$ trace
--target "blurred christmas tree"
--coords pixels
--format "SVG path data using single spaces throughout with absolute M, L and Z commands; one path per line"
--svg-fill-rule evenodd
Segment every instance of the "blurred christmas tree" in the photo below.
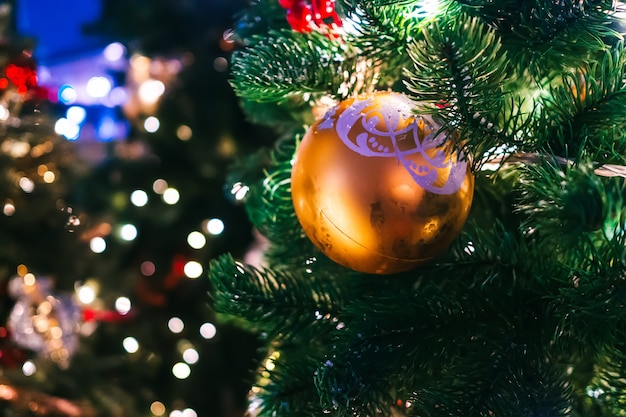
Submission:
M 249 400 L 249 415 L 260 416 L 624 416 L 626 408 L 626 287 L 624 185 L 626 154 L 626 56 L 623 43 L 623 3 L 614 1 L 350 0 L 258 0 L 240 17 L 236 32 L 244 48 L 233 57 L 232 83 L 251 119 L 275 128 L 282 136 L 270 154 L 270 164 L 253 156 L 233 181 L 249 190 L 245 203 L 251 221 L 270 242 L 260 265 L 226 255 L 212 261 L 209 272 L 213 307 L 259 337 L 266 347 Z
M 70 86 L 39 87 L 33 47 L 16 36 L 11 7 L 2 5 L 0 104 L 0 205 L 0 279 L 1 289 L 0 353 L 0 415 L 75 416 L 242 416 L 249 374 L 254 365 L 256 339 L 230 326 L 217 326 L 207 304 L 208 282 L 199 278 L 209 260 L 227 251 L 243 256 L 255 242 L 245 212 L 231 191 L 225 188 L 227 167 L 273 137 L 245 122 L 227 80 L 228 61 L 235 45 L 229 37 L 233 15 L 240 5 L 184 4 L 176 1 L 146 2 L 103 2 L 102 19 L 86 28 L 86 32 L 109 38 L 128 64 L 116 67 L 108 74 L 121 85 L 128 98 L 116 109 L 131 126 L 125 137 L 82 121 L 111 104 L 115 89 L 90 108 L 73 105 Z

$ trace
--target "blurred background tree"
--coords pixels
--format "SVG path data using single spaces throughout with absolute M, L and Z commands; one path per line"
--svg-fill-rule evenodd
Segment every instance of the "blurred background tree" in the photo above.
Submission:
M 247 122 L 228 83 L 229 57 L 237 46 L 231 36 L 234 16 L 245 2 L 197 1 L 61 1 L 52 9 L 33 0 L 3 2 L 2 69 L 0 201 L 4 208 L 0 221 L 0 314 L 0 405 L 3 415 L 122 416 L 242 416 L 247 390 L 256 361 L 256 339 L 230 326 L 216 324 L 207 304 L 206 264 L 224 251 L 252 257 L 258 243 L 239 200 L 245 191 L 225 188 L 227 171 L 244 156 L 275 140 L 271 132 Z M 35 77 L 16 85 L 10 74 Z

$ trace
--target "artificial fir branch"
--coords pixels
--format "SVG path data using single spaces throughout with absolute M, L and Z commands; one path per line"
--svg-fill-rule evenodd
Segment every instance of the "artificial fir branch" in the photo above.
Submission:
M 624 248 L 626 238 L 621 232 L 609 238 L 598 239 L 593 247 L 587 244 L 587 250 L 579 254 L 578 260 L 573 257 L 562 261 L 569 275 L 563 279 L 557 293 L 546 295 L 552 300 L 552 306 L 560 323 L 556 336 L 563 339 L 560 343 L 585 346 L 588 354 L 597 355 L 613 343 L 616 332 L 626 324 L 626 313 L 624 309 L 626 302 L 626 283 L 625 279 L 626 267 L 623 260 L 626 253 Z
M 610 15 L 614 8 L 613 0 L 570 2 L 545 0 L 524 2 L 509 0 L 495 2 L 484 0 L 451 0 L 447 11 L 448 15 L 454 16 L 462 12 L 478 17 L 485 23 L 496 28 L 502 39 L 505 49 L 510 52 L 511 64 L 515 65 L 519 72 L 526 71 L 535 78 L 541 78 L 547 69 L 575 67 L 580 64 L 580 58 L 605 50 L 608 43 L 613 43 L 621 38 L 621 34 L 614 28 L 616 20 Z
M 381 4 L 377 2 L 358 2 L 343 0 L 347 20 L 352 21 L 353 33 L 348 32 L 346 37 L 359 51 L 360 55 L 365 57 L 376 66 L 381 67 L 380 86 L 390 86 L 400 78 L 403 69 L 411 63 L 405 46 L 418 36 L 423 20 L 415 17 L 420 15 L 415 9 L 413 2 L 388 2 Z
M 445 258 L 438 262 L 438 268 L 451 274 L 459 268 L 466 269 L 471 269 L 471 273 L 466 276 L 472 281 L 474 286 L 483 287 L 490 285 L 514 284 L 517 277 L 516 270 L 523 262 L 528 253 L 528 249 L 521 243 L 517 234 L 506 229 L 497 218 L 493 220 L 493 230 L 489 233 L 485 233 L 483 227 L 472 221 L 466 226 L 461 236 L 454 242 L 450 251 L 450 258 Z
M 474 170 L 478 169 L 489 151 L 503 144 L 515 144 L 528 118 L 507 88 L 514 76 L 508 69 L 507 54 L 502 52 L 497 33 L 477 19 L 467 16 L 459 16 L 455 21 L 435 21 L 423 29 L 423 38 L 408 46 L 409 53 L 415 68 L 406 71 L 406 83 L 416 100 L 427 104 L 425 111 L 430 111 L 445 123 L 446 128 L 459 131 L 463 149 L 473 163 Z
M 564 32 L 569 33 L 584 32 L 591 34 L 596 38 L 608 33 L 612 36 L 619 36 L 617 31 L 611 30 L 609 26 L 612 20 L 607 18 L 606 13 L 613 11 L 614 5 L 612 0 L 588 0 L 572 2 L 544 0 L 520 3 L 514 0 L 501 0 L 496 3 L 486 0 L 454 0 L 449 3 L 461 6 L 464 11 L 480 17 L 486 22 L 497 27 L 499 31 L 514 34 L 520 38 L 540 44 L 554 38 L 557 33 Z
M 591 381 L 591 386 L 593 397 L 597 396 L 596 400 L 603 408 L 607 409 L 606 415 L 622 415 L 626 407 L 626 380 L 622 377 L 623 371 L 626 367 L 626 344 L 620 341 L 615 348 L 610 350 L 601 362 L 601 367 L 596 378 Z M 619 330 L 622 334 L 626 329 L 623 325 Z
M 248 183 L 250 188 L 247 198 L 246 209 L 251 222 L 268 241 L 269 245 L 264 254 L 265 262 L 275 267 L 288 270 L 292 268 L 296 269 L 306 265 L 310 271 L 326 267 L 335 270 L 332 263 L 323 256 L 306 237 L 295 215 L 291 198 L 291 162 L 297 145 L 301 138 L 301 132 L 287 137 L 277 142 L 276 147 L 268 153 L 266 164 L 262 167 L 264 174 L 262 178 L 255 178 Z
M 407 399 L 415 390 L 438 387 L 454 396 L 441 399 L 443 403 L 455 403 L 458 415 L 487 415 L 489 410 L 510 408 L 512 401 L 521 415 L 528 410 L 544 408 L 546 401 L 554 401 L 551 410 L 566 408 L 564 366 L 556 361 L 545 362 L 542 358 L 551 356 L 547 339 L 535 337 L 545 328 L 550 329 L 553 322 L 546 319 L 545 303 L 536 292 L 524 287 L 530 280 L 510 281 L 503 275 L 503 282 L 475 286 L 471 277 L 475 269 L 461 266 L 448 272 L 432 267 L 429 272 L 424 271 L 420 285 L 411 292 L 391 293 L 357 300 L 345 306 L 340 317 L 345 326 L 335 333 L 336 339 L 326 361 L 320 368 L 317 385 L 324 405 L 335 410 L 335 415 L 372 415 L 372 410 L 379 410 L 384 416 L 386 407 L 397 399 Z M 399 307 L 390 309 L 390 302 Z M 506 285 L 506 295 L 500 293 Z M 466 393 L 458 397 L 458 390 Z M 525 389 L 528 395 L 519 395 Z
M 239 41 L 245 45 L 249 39 L 256 35 L 264 35 L 271 29 L 285 29 L 290 27 L 285 19 L 285 10 L 282 8 L 277 0 L 252 0 L 249 8 L 243 11 L 238 14 L 234 34 Z
M 454 417 L 501 415 L 521 417 L 536 416 L 564 417 L 570 415 L 571 408 L 567 394 L 569 390 L 562 378 L 561 367 L 551 362 L 530 358 L 521 350 L 503 346 L 503 350 L 497 355 L 492 354 L 487 358 L 492 362 L 487 366 L 480 366 L 489 361 L 471 362 L 467 361 L 449 368 L 449 373 L 438 377 L 425 379 L 418 389 L 414 390 L 409 398 L 411 406 L 408 416 L 456 416 Z M 466 380 L 462 385 L 458 383 L 457 375 L 472 375 L 471 379 Z
M 249 324 L 249 328 L 261 333 L 268 340 L 297 338 L 307 340 L 303 335 L 308 329 L 311 336 L 316 333 L 324 332 L 323 327 L 333 326 L 333 320 L 344 298 L 341 288 L 322 274 L 304 279 L 296 273 L 282 272 L 256 268 L 236 261 L 228 254 L 211 261 L 209 276 L 213 285 L 211 293 L 215 310 L 223 314 L 237 317 Z
M 292 206 L 291 199 L 290 179 L 291 173 L 291 162 L 297 145 L 302 135 L 294 135 L 293 137 L 280 141 L 277 147 L 269 153 L 269 160 L 263 178 L 250 184 L 251 189 L 248 198 L 249 204 L 246 205 L 250 219 L 255 227 L 272 242 L 279 242 L 283 239 L 291 244 L 295 241 L 299 241 L 303 238 L 301 229 Z
M 350 52 L 345 49 L 350 47 L 316 32 L 305 34 L 297 33 L 287 30 L 272 30 L 263 37 L 257 36 L 250 38 L 248 47 L 237 52 L 233 57 L 233 76 L 232 84 L 239 97 L 262 102 L 280 101 L 290 96 L 300 96 L 304 94 L 329 94 L 344 98 L 356 92 L 365 85 L 370 85 L 377 76 L 376 70 L 369 65 L 364 66 L 360 77 L 355 79 L 349 75 L 356 71 L 361 60 L 355 51 Z
M 625 159 L 626 145 L 623 139 L 625 124 L 622 116 L 626 111 L 626 62 L 623 45 L 620 41 L 613 49 L 604 53 L 601 59 L 590 64 L 586 64 L 573 71 L 565 72 L 548 86 L 548 94 L 542 95 L 541 109 L 535 122 L 536 126 L 537 147 L 549 147 L 556 153 L 563 156 L 574 155 L 582 155 L 598 163 L 624 163 Z
M 309 345 L 307 349 L 287 346 L 273 352 L 269 356 L 265 366 L 261 372 L 264 376 L 259 379 L 252 391 L 250 414 L 259 417 L 283 416 L 288 417 L 313 417 L 321 415 L 318 397 L 312 376 L 320 359 L 319 352 L 317 357 L 313 354 Z
M 311 111 L 311 107 L 309 102 L 303 99 L 292 96 L 289 100 L 285 100 L 277 102 L 260 102 L 253 100 L 241 99 L 241 107 L 247 115 L 248 122 L 269 127 L 279 135 L 283 134 L 292 136 L 302 130 L 302 126 L 314 124 L 315 119 Z
M 573 244 L 579 239 L 584 232 L 592 232 L 599 229 L 604 221 L 605 213 L 605 207 L 603 203 L 604 189 L 603 183 L 599 176 L 593 174 L 593 166 L 581 164 L 575 166 L 567 165 L 563 167 L 554 161 L 544 161 L 535 164 L 524 166 L 520 181 L 522 192 L 517 209 L 525 215 L 521 227 L 527 233 L 538 233 L 547 239 L 563 239 L 566 246 Z
M 326 87 L 338 79 L 337 85 L 343 81 L 342 61 L 333 60 L 338 56 L 340 45 L 318 33 L 304 35 L 286 30 L 272 30 L 265 37 L 257 36 L 250 38 L 248 47 L 235 53 L 232 58 L 233 86 L 236 93 L 243 98 L 259 101 L 280 101 L 290 95 L 325 92 Z

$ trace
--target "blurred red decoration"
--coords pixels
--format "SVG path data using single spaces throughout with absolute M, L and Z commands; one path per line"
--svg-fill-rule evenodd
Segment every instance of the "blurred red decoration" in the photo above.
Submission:
M 17 347 L 11 339 L 9 331 L 6 327 L 0 327 L 0 369 L 8 369 L 17 367 L 23 365 L 27 357 L 26 351 Z
M 51 92 L 48 88 L 38 85 L 37 66 L 35 61 L 32 57 L 31 51 L 25 49 L 10 59 L 10 63 L 5 67 L 0 75 L 0 90 L 14 89 L 19 95 L 26 96 L 20 100 L 27 101 L 32 99 L 38 102 L 48 100 Z
M 27 66 L 19 66 L 15 64 L 9 64 L 5 70 L 5 74 L 9 81 L 17 87 L 18 93 L 24 94 L 30 89 L 37 86 L 37 77 L 35 69 Z
M 83 321 L 88 322 L 100 322 L 115 323 L 125 321 L 130 319 L 134 316 L 131 313 L 123 314 L 113 310 L 102 310 L 87 308 L 82 308 L 82 315 Z
M 189 258 L 183 254 L 175 254 L 171 260 L 170 269 L 164 277 L 160 280 L 156 279 L 152 276 L 144 276 L 138 282 L 136 289 L 136 295 L 145 303 L 157 307 L 164 307 L 168 302 L 168 294 L 186 277 L 185 272 L 185 266 L 188 262 Z

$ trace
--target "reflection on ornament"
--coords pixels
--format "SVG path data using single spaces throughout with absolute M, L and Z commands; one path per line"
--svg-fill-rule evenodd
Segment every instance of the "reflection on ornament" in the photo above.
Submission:
M 407 270 L 440 254 L 458 234 L 468 215 L 473 195 L 473 177 L 466 161 L 452 151 L 450 142 L 442 135 L 437 135 L 440 126 L 428 115 L 415 115 L 416 104 L 400 93 L 377 92 L 344 101 L 332 109 L 307 132 L 295 155 L 292 173 L 292 195 L 296 214 L 305 232 L 315 245 L 334 261 L 358 271 L 369 273 L 393 273 Z

